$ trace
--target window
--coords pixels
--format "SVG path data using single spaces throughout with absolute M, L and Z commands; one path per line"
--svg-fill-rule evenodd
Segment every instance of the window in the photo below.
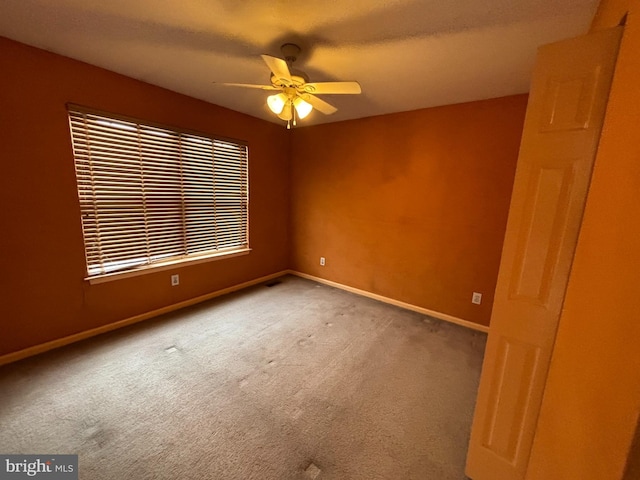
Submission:
M 70 105 L 69 114 L 84 238 L 88 277 L 93 278 L 127 270 L 136 270 L 183 261 L 248 251 L 248 146 L 237 142 L 145 124 L 129 119 L 115 118 Z

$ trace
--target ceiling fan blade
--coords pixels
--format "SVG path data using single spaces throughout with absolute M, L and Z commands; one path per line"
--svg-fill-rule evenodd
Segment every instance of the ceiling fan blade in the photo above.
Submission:
M 285 83 L 291 83 L 292 81 L 290 72 L 287 64 L 285 60 L 275 57 L 268 55 L 264 54 L 260 55 L 278 81 Z
M 304 94 L 299 96 L 310 104 L 316 109 L 323 114 L 330 115 L 336 112 L 337 108 L 323 100 L 310 94 Z
M 282 89 L 269 85 L 246 84 L 240 83 L 230 83 L 212 82 L 217 85 L 248 88 L 267 90 L 280 90 Z
M 362 90 L 360 84 L 355 81 L 346 81 L 344 82 L 329 82 L 307 83 L 302 86 L 302 88 L 306 93 L 317 94 L 360 94 Z

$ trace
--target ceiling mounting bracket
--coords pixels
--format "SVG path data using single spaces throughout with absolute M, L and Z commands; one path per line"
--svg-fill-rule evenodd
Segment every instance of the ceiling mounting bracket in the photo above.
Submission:
M 301 51 L 301 49 L 298 45 L 291 43 L 286 43 L 281 46 L 281 51 L 285 60 L 289 63 L 295 62 L 297 58 Z

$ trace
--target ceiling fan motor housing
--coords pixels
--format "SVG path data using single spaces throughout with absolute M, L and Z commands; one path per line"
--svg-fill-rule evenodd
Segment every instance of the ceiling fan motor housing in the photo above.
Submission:
M 294 69 L 290 69 L 291 75 L 291 82 L 285 81 L 285 79 L 281 79 L 273 74 L 270 77 L 271 84 L 278 87 L 298 87 L 303 85 L 309 82 L 309 78 L 304 72 Z

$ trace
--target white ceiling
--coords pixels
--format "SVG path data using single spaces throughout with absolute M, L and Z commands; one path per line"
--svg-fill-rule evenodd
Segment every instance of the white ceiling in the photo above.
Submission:
M 305 71 L 313 81 L 358 80 L 364 94 L 351 96 L 326 95 L 322 97 L 340 109 L 333 116 L 325 116 L 315 111 L 303 122 L 316 124 L 527 92 L 537 46 L 585 33 L 597 7 L 598 0 L 312 0 L 301 2 L 278 0 L 0 0 L 0 35 L 92 64 L 178 92 L 274 122 L 282 122 L 266 109 L 265 99 L 269 92 L 219 86 L 212 82 L 269 83 L 269 73 L 259 54 L 281 56 L 279 46 L 287 42 L 298 43 L 304 50 L 295 66 Z

